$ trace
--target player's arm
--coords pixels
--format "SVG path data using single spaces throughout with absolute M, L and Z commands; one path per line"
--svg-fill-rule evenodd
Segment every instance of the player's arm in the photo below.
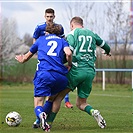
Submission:
M 103 53 L 109 56 L 111 56 L 110 52 L 110 48 L 109 45 L 96 34 L 95 33 L 96 41 L 96 45 L 100 46 L 100 47 L 106 51 Z
M 31 53 L 30 51 L 25 54 L 16 55 L 15 58 L 18 62 L 23 63 L 29 60 L 33 55 L 33 53 Z
M 72 53 L 69 47 L 64 47 L 64 51 L 66 55 L 66 59 L 68 63 L 68 66 L 71 67 L 72 63 Z
M 106 56 L 111 56 L 110 52 L 110 48 L 108 44 L 105 42 L 103 43 L 105 43 L 104 46 L 100 47 L 106 51 L 102 54 L 108 55 Z
M 28 52 L 25 54 L 16 55 L 15 58 L 18 62 L 23 63 L 27 61 L 37 52 L 38 48 L 38 39 L 31 47 L 29 51 L 30 52 Z

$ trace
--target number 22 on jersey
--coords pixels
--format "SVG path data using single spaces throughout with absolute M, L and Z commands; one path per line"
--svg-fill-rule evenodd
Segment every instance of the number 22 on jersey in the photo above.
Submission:
M 92 42 L 92 38 L 93 37 L 89 36 L 80 35 L 78 38 L 79 41 L 82 41 L 81 48 L 80 46 L 79 52 L 92 52 L 91 47 Z M 85 49 L 85 44 L 88 43 L 89 43 L 88 48 L 89 49 Z

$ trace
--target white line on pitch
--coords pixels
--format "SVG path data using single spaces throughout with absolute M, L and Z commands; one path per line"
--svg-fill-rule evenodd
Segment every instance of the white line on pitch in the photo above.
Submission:
M 117 95 L 105 94 L 90 94 L 93 95 L 100 96 L 104 96 L 117 97 L 122 97 L 125 98 L 123 97 L 127 98 L 131 98 L 131 96 L 123 96 Z

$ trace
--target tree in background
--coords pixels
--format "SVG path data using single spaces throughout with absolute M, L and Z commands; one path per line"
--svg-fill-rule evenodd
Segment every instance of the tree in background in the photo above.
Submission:
M 0 50 L 1 48 L 0 55 L 0 78 L 4 77 L 3 76 L 3 73 L 5 66 L 9 66 L 7 67 L 14 65 L 14 60 L 13 60 L 17 51 L 21 45 L 24 45 L 23 41 L 19 38 L 17 31 L 17 24 L 15 20 L 16 19 L 12 19 L 4 18 L 0 20 L 1 22 L 1 37 Z M 23 48 L 21 51 L 25 52 Z
M 64 17 L 64 21 L 66 22 L 66 30 L 70 31 L 69 24 L 71 18 L 75 16 L 79 16 L 83 18 L 84 20 L 84 28 L 88 28 L 98 34 L 106 41 L 110 41 L 114 42 L 115 43 L 111 46 L 114 46 L 112 53 L 113 56 L 107 61 L 103 61 L 104 59 L 106 60 L 99 49 L 97 47 L 97 57 L 98 59 L 96 63 L 96 68 L 127 68 L 127 62 L 126 58 L 128 53 L 129 55 L 129 49 L 131 52 L 131 50 L 128 44 L 129 40 L 130 33 L 130 29 L 131 27 L 129 23 L 130 19 L 129 16 L 129 12 L 126 12 L 123 8 L 125 3 L 121 1 L 122 2 L 115 0 L 118 2 L 92 2 L 88 1 L 84 2 L 80 1 L 75 2 L 70 0 L 70 2 L 65 2 L 66 12 L 60 17 Z M 26 49 L 24 45 L 32 46 L 32 36 L 29 35 L 31 34 L 26 33 L 22 39 L 19 38 L 17 31 L 17 24 L 15 20 L 13 19 L 2 18 L 4 19 L 0 19 L 1 25 L 1 33 L 0 37 L 2 37 L 0 40 L 0 73 L 1 71 L 0 77 L 2 77 L 3 66 L 9 66 L 14 64 L 13 59 L 16 53 L 25 53 L 28 48 Z M 123 73 L 119 72 L 119 74 L 117 71 L 115 79 L 113 76 L 113 80 L 114 78 L 116 82 L 123 82 L 124 77 Z M 112 80 L 109 73 L 109 77 L 107 74 L 107 81 Z M 120 45 L 119 44 L 120 40 L 124 44 Z M 107 65 L 104 63 L 108 63 Z M 112 65 L 115 64 L 114 66 Z M 24 71 L 25 67 L 23 70 Z M 99 74 L 101 73 L 96 73 Z M 110 42 L 109 43 L 110 46 Z
M 127 68 L 127 55 L 129 55 L 130 47 L 129 42 L 131 41 L 130 39 L 131 33 L 130 16 L 129 11 L 125 11 L 124 9 L 124 5 L 125 3 L 121 0 L 122 1 L 111 3 L 107 3 L 107 18 L 109 26 L 109 34 L 110 38 L 109 39 L 113 42 L 113 47 L 112 52 L 114 56 L 113 57 L 114 62 L 115 64 L 115 68 Z M 124 83 L 123 78 L 125 76 L 124 73 L 116 73 L 116 81 L 119 82 Z M 121 59 L 121 64 L 120 62 Z
M 25 33 L 24 38 L 23 36 L 23 41 L 24 41 L 26 45 L 30 47 L 33 43 L 33 39 L 31 35 L 29 33 Z
M 95 3 L 93 2 L 89 2 L 85 1 L 87 2 L 82 2 L 82 0 L 77 2 L 75 1 L 76 2 L 71 2 L 72 1 L 70 0 L 71 1 L 67 3 L 65 3 L 65 9 L 66 7 L 65 11 L 66 9 L 66 14 L 61 15 L 63 16 L 65 21 L 66 21 L 66 30 L 70 31 L 69 25 L 71 18 L 75 16 L 79 16 L 84 19 L 84 26 L 89 28 L 93 27 L 91 26 L 93 23 L 93 22 L 90 16 L 88 16 L 92 13 L 91 12 L 93 9 Z

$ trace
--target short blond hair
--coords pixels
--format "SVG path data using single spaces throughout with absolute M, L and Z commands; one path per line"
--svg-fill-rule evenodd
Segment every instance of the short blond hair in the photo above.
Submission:
M 76 17 L 78 16 L 74 17 L 73 17 L 70 22 L 70 23 L 74 22 L 73 23 L 82 25 L 83 27 L 83 19 L 80 17 Z

